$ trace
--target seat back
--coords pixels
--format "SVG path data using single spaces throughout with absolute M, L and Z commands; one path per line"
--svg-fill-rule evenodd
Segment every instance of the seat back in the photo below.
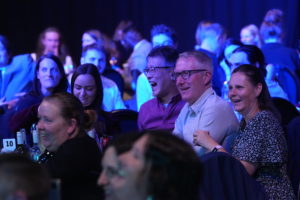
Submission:
M 288 128 L 288 141 L 287 139 L 288 147 L 288 163 L 287 168 L 288 174 L 291 180 L 292 185 L 296 196 L 299 189 L 300 181 L 300 115 L 293 120 L 289 123 Z
M 136 111 L 124 109 L 119 109 L 121 110 L 115 110 L 111 112 L 110 113 L 110 118 L 111 120 L 109 130 L 110 128 L 110 133 L 113 135 L 125 134 L 131 132 L 138 131 L 137 118 L 138 120 L 138 114 Z
M 219 152 L 212 153 L 208 153 L 201 157 L 201 160 L 203 164 L 203 176 L 202 183 L 200 189 L 200 199 L 219 200 L 251 200 L 255 199 L 258 200 L 267 199 L 266 194 L 260 184 L 255 181 L 247 172 L 242 164 L 237 160 L 231 156 L 227 153 Z

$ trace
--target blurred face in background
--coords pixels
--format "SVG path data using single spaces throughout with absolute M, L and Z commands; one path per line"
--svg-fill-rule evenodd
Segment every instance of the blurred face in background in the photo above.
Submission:
M 175 45 L 172 39 L 168 36 L 164 34 L 157 34 L 159 35 L 155 35 L 152 39 L 152 43 L 153 47 L 162 46 L 171 46 L 175 47 Z
M 60 81 L 62 76 L 61 75 L 59 69 L 57 65 L 52 59 L 46 58 L 40 62 L 39 70 L 38 68 L 37 74 L 37 78 L 39 79 L 41 86 L 41 91 L 48 91 L 53 89 L 58 85 Z
M 256 39 L 254 35 L 252 34 L 250 30 L 246 29 L 242 29 L 240 35 L 240 39 L 243 44 L 248 45 L 256 45 Z
M 44 54 L 48 53 L 52 53 L 57 56 L 58 56 L 58 51 L 60 43 L 60 36 L 58 32 L 54 32 L 50 31 L 52 32 L 46 32 L 42 41 L 42 43 L 44 46 Z
M 239 66 L 243 64 L 250 64 L 250 62 L 249 62 L 247 54 L 244 52 L 236 52 L 232 54 L 231 55 L 228 59 L 228 60 L 231 70 L 232 71 Z
M 89 45 L 97 43 L 96 42 L 96 41 L 90 34 L 86 33 L 84 33 L 82 37 L 82 48 L 83 48 Z
M 88 74 L 80 74 L 76 79 L 74 83 L 73 94 L 80 100 L 84 107 L 90 106 L 92 104 L 96 97 L 96 94 L 97 90 L 95 81 L 92 75 Z
M 97 67 L 100 74 L 102 74 L 104 72 L 106 65 L 106 59 L 105 54 L 101 51 L 94 49 L 88 49 L 85 54 L 82 58 L 81 60 L 81 64 L 85 64 L 88 63 L 93 64 Z

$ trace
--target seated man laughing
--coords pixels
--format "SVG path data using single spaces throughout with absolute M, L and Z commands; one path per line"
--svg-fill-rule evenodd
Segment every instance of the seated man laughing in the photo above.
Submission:
M 174 80 L 172 80 L 171 75 L 175 66 L 176 61 L 178 57 L 178 52 L 174 48 L 167 46 L 163 46 L 152 49 L 147 58 L 147 67 L 145 70 L 145 74 L 152 88 L 153 94 L 156 98 L 152 99 L 148 101 L 142 105 L 139 113 L 138 120 L 139 130 L 163 130 L 171 132 L 174 128 L 175 121 L 177 118 L 184 104 L 178 91 Z

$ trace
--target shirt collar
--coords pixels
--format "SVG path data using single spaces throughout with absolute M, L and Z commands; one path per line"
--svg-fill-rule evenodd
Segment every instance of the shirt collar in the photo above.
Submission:
M 199 112 L 199 111 L 203 105 L 206 101 L 208 97 L 215 94 L 214 90 L 211 87 L 207 89 L 191 106 L 188 106 L 190 110 L 196 113 Z

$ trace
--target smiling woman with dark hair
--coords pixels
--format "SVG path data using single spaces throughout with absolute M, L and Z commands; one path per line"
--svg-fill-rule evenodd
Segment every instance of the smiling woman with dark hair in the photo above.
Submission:
M 54 93 L 66 91 L 68 86 L 68 84 L 64 70 L 63 66 L 58 58 L 52 54 L 48 54 L 43 56 L 38 60 L 35 72 L 35 77 L 32 84 L 32 88 L 30 92 L 24 96 L 20 98 L 16 105 L 12 109 L 8 109 L 6 113 L 2 116 L 0 121 L 0 125 L 2 132 L 1 136 L 4 138 L 8 138 L 13 136 L 13 133 L 22 128 L 28 128 L 37 121 L 36 116 L 37 111 L 31 107 L 37 105 L 41 102 L 44 97 Z
M 282 127 L 280 125 L 276 109 L 274 109 L 269 92 L 260 69 L 255 66 L 249 65 L 242 65 L 233 70 L 229 85 L 229 97 L 236 111 L 240 113 L 243 117 L 240 123 L 239 131 L 232 147 L 232 155 L 241 162 L 249 174 L 253 176 L 264 188 L 270 199 L 295 199 L 286 170 L 287 154 L 287 145 Z M 205 131 L 197 131 L 194 135 L 194 144 L 203 146 L 210 151 L 221 151 L 226 152 L 226 150 L 210 137 L 209 132 Z

